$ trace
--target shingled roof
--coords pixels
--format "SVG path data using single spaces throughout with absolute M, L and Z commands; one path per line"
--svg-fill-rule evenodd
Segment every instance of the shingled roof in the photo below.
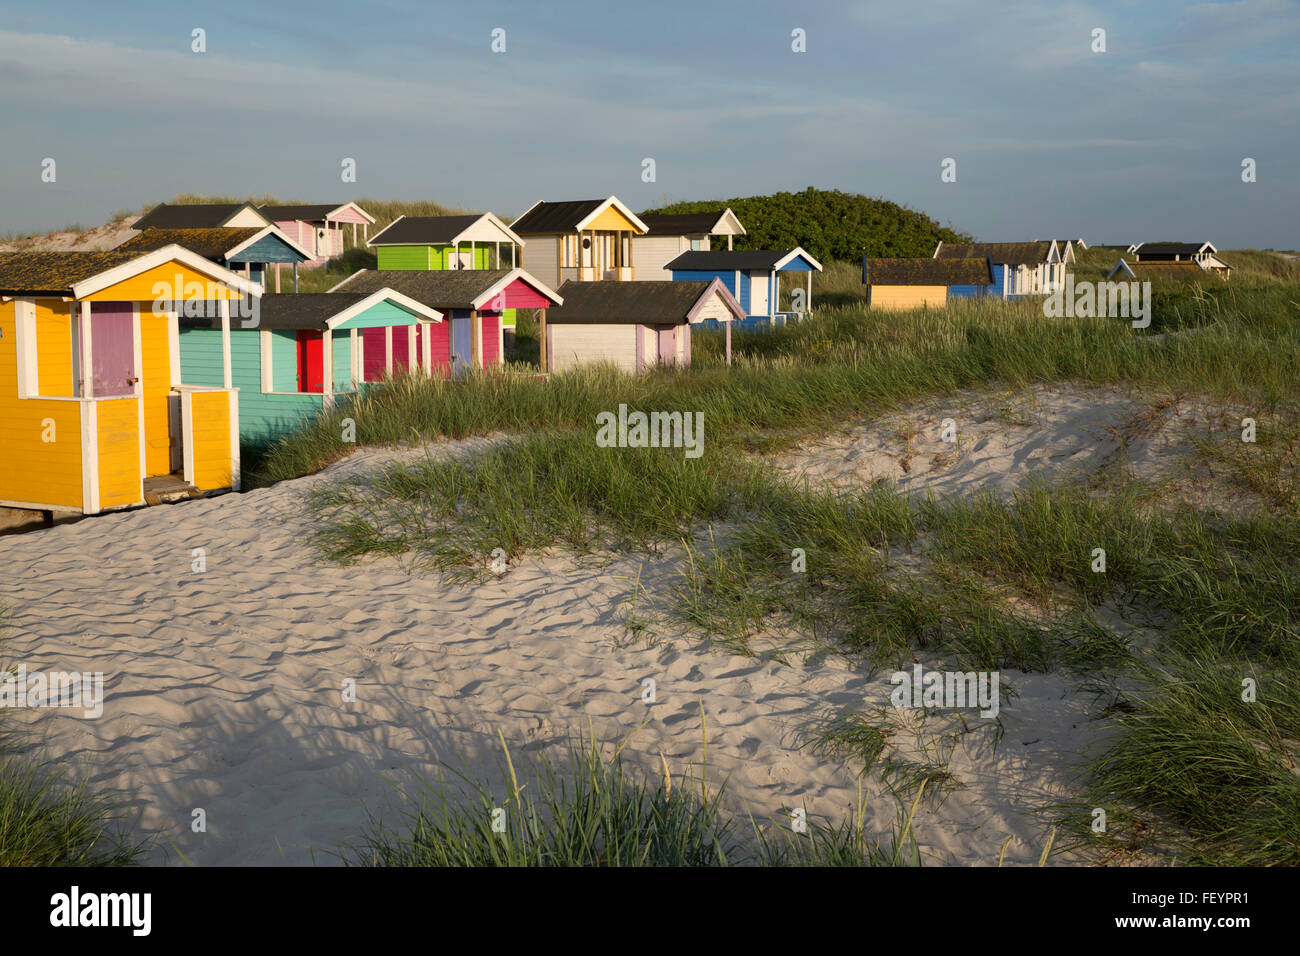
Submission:
M 645 214 L 640 217 L 642 221 L 648 228 L 647 236 L 675 236 L 712 235 L 722 218 L 729 212 L 728 208 L 709 212 L 677 214 Z M 745 231 L 733 213 L 733 217 L 742 235 Z
M 71 294 L 73 285 L 86 279 L 139 257 L 140 253 L 121 252 L 114 250 L 105 252 L 20 252 L 0 253 L 0 295 L 53 295 L 62 296 Z
M 820 271 L 821 266 L 799 247 L 793 249 L 775 250 L 701 250 L 684 252 L 666 264 L 664 268 L 673 271 L 745 271 L 778 269 L 797 253 Z
M 133 237 L 116 247 L 115 251 L 147 252 L 174 243 L 209 259 L 220 259 L 237 246 L 262 231 L 266 227 L 221 227 L 217 228 L 151 228 Z
M 1159 256 L 1172 255 L 1188 256 L 1195 255 L 1208 248 L 1209 252 L 1213 253 L 1217 251 L 1209 242 L 1200 243 L 1142 243 L 1137 246 L 1136 254 L 1140 257 L 1148 255 L 1155 255 Z
M 391 288 L 429 307 L 440 310 L 482 308 L 483 297 L 499 284 L 512 277 L 522 279 L 543 294 L 553 295 L 549 289 L 522 270 L 361 270 L 334 287 L 335 292 L 361 292 L 370 293 L 383 288 Z
M 940 243 L 933 258 L 940 259 L 959 258 L 981 258 L 990 257 L 994 264 L 1023 265 L 1036 265 L 1047 261 L 1052 247 L 1052 241 L 1043 241 L 990 243 Z
M 565 304 L 547 311 L 547 321 L 551 324 L 648 324 L 689 322 L 712 288 L 719 293 L 737 319 L 744 319 L 743 310 L 720 281 L 715 279 L 710 281 L 651 281 L 629 282 L 598 281 L 592 282 L 566 281 L 559 289 Z
M 174 204 L 162 203 L 136 221 L 132 228 L 140 230 L 152 228 L 207 228 L 222 227 L 239 212 L 246 208 L 252 210 L 265 219 L 265 215 L 250 203 L 199 204 Z
M 518 234 L 542 234 L 567 232 L 572 230 L 603 203 L 604 199 L 552 202 L 540 202 L 526 212 L 511 225 L 511 229 Z
M 1217 276 L 1217 270 L 1207 269 L 1195 260 L 1167 261 L 1139 261 L 1131 262 L 1121 259 L 1108 275 L 1108 279 L 1113 277 L 1118 273 L 1126 272 L 1139 279 L 1166 279 L 1199 280 L 1212 276 Z
M 987 258 L 863 258 L 863 282 L 868 285 L 911 285 L 934 286 L 991 285 L 995 283 L 991 261 Z

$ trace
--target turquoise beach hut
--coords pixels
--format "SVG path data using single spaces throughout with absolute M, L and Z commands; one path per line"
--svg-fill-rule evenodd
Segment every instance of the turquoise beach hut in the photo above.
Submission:
M 443 313 L 386 287 L 369 293 L 264 294 L 252 318 L 230 322 L 228 347 L 224 346 L 220 319 L 204 316 L 177 319 L 181 378 L 194 384 L 239 388 L 239 436 L 244 445 L 263 445 L 287 433 L 343 396 L 365 387 L 367 329 L 382 329 L 385 353 L 380 359 L 388 372 L 430 371 L 429 335 L 421 330 L 443 320 Z M 407 367 L 393 368 L 393 340 L 408 347 L 397 349 Z

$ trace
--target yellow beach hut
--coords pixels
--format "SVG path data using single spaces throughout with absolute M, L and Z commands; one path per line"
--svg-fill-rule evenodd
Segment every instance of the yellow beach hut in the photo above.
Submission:
M 256 322 L 260 286 L 175 244 L 146 253 L 100 252 L 33 252 L 0 254 L 0 449 L 0 506 L 91 513 L 160 501 L 168 493 L 200 493 L 240 488 L 237 390 L 231 387 L 229 335 L 224 336 L 225 387 L 188 385 L 181 380 L 177 311 L 216 310 L 225 331 L 232 323 Z

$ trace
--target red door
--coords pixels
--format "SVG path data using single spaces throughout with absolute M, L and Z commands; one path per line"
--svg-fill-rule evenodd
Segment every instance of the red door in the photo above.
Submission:
M 134 356 L 133 308 L 131 303 L 104 303 L 96 302 L 91 304 L 91 355 L 93 396 L 98 397 L 133 395 L 136 376 Z
M 324 381 L 323 370 L 323 340 L 322 333 L 317 331 L 298 331 L 298 392 L 309 392 L 322 393 Z

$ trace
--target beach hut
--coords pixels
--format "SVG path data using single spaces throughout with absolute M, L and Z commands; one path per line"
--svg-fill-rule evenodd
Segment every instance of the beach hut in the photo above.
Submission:
M 238 394 L 227 373 L 212 385 L 190 381 L 181 373 L 177 315 L 216 305 L 217 357 L 224 370 L 229 368 L 229 332 L 234 316 L 255 315 L 260 286 L 179 245 L 148 251 L 0 253 L 0 448 L 0 506 L 93 513 L 159 501 L 167 493 L 191 494 L 239 488 Z
M 412 299 L 444 314 L 446 321 L 430 328 L 432 369 L 434 374 L 456 375 L 471 369 L 482 369 L 505 362 L 501 313 L 509 309 L 546 309 L 563 301 L 557 293 L 522 269 L 505 270 L 361 270 L 334 287 L 330 292 L 372 292 L 386 288 L 398 291 Z
M 822 271 L 822 266 L 801 247 L 787 250 L 701 251 L 684 252 L 666 265 L 675 281 L 708 281 L 720 279 L 745 312 L 744 325 L 771 323 L 779 319 L 783 322 L 799 313 L 812 313 L 811 273 Z M 806 285 L 804 289 L 795 288 L 791 294 L 803 296 L 803 308 L 788 312 L 780 311 L 781 272 L 802 272 L 806 274 Z
M 648 232 L 646 224 L 613 195 L 605 199 L 536 203 L 511 224 L 512 231 L 526 241 L 522 254 L 522 267 L 547 285 L 554 287 L 567 280 L 590 281 L 608 280 L 631 281 L 635 278 L 633 239 Z
M 299 246 L 309 251 L 309 258 L 304 264 L 304 268 L 315 268 L 344 253 L 345 228 L 351 226 L 353 246 L 366 242 L 369 225 L 374 224 L 376 219 L 354 202 L 347 202 L 340 205 L 323 204 L 267 205 L 260 207 L 259 212 L 293 240 Z M 358 241 L 357 226 L 362 228 L 362 236 Z
M 1227 276 L 1220 271 L 1210 268 L 1195 260 L 1139 262 L 1129 263 L 1122 257 L 1107 275 L 1108 280 L 1114 279 L 1121 281 L 1146 280 L 1203 281 L 1210 275 L 1226 280 Z
M 172 204 L 161 203 L 135 221 L 132 228 L 138 230 L 157 228 L 178 228 L 263 227 L 274 224 L 251 203 L 237 203 Z
M 744 319 L 743 309 L 719 278 L 707 281 L 641 281 L 626 283 L 566 281 L 559 290 L 564 304 L 548 311 L 542 333 L 544 339 L 543 368 L 547 371 L 562 371 L 584 363 L 609 362 L 628 372 L 641 373 L 657 364 L 687 367 L 691 364 L 691 329 L 705 322 L 722 322 L 726 328 L 726 358 L 730 365 L 730 323 Z
M 994 264 L 995 283 L 990 293 L 1003 298 L 1031 295 L 1045 295 L 1064 283 L 1066 264 L 1054 239 L 1025 242 L 972 243 L 938 243 L 933 258 L 939 259 L 950 258 L 990 258 Z
M 239 436 L 246 444 L 264 444 L 288 432 L 333 404 L 338 396 L 350 394 L 387 375 L 431 370 L 431 337 L 426 330 L 443 319 L 441 313 L 388 288 L 369 292 L 341 293 L 265 294 L 255 321 L 234 323 L 229 331 L 230 370 L 223 368 L 222 328 L 210 316 L 182 317 L 179 323 L 180 372 L 186 381 L 213 385 L 228 379 L 239 392 Z
M 118 246 L 115 251 L 142 253 L 174 244 L 179 245 L 243 275 L 265 289 L 268 267 L 287 263 L 293 266 L 294 289 L 297 290 L 297 267 L 311 255 L 275 226 L 181 228 L 161 227 L 146 229 Z M 276 292 L 280 291 L 280 275 L 277 267 L 275 280 Z
M 868 307 L 889 310 L 901 310 L 925 307 L 943 307 L 952 298 L 986 295 L 995 283 L 994 266 L 990 258 L 939 259 L 929 258 L 863 258 L 863 281 L 866 286 Z
M 524 241 L 492 213 L 477 215 L 422 217 L 400 217 L 366 243 L 376 250 L 378 269 L 435 270 L 516 268 Z M 503 257 L 502 245 L 508 247 Z
M 1210 242 L 1196 243 L 1147 243 L 1143 242 L 1128 250 L 1134 254 L 1138 262 L 1146 263 L 1194 261 L 1204 269 L 1217 271 L 1225 279 L 1230 276 L 1231 267 L 1218 257 L 1216 248 Z
M 725 237 L 727 250 L 733 249 L 734 236 L 746 234 L 744 228 L 730 208 L 708 212 L 680 214 L 643 214 L 640 218 L 649 229 L 645 235 L 633 237 L 633 252 L 637 267 L 634 279 L 641 281 L 672 279 L 671 271 L 666 268 L 667 264 L 683 252 L 694 251 L 709 251 L 714 237 Z

